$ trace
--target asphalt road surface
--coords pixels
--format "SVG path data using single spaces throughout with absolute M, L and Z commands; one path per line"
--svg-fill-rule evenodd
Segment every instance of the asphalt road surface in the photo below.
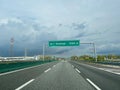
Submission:
M 55 62 L 49 63 L 31 68 L 14 72 L 6 74 L 1 74 L 0 77 L 0 90 L 120 90 L 120 75 L 118 75 L 108 72 L 94 68 L 86 64 L 79 63 L 71 61 L 70 62 L 64 61 L 60 61 L 62 62 Z
M 73 67 L 76 68 L 80 71 L 81 71 L 81 74 L 80 75 L 85 78 L 89 78 L 89 79 L 93 81 L 91 82 L 94 82 L 97 86 L 101 88 L 101 90 L 120 90 L 120 74 L 111 73 L 109 70 L 104 71 L 104 69 L 92 66 L 87 64 L 75 62 L 76 61 L 71 61 L 70 63 L 75 66 Z
M 48 63 L 37 66 L 30 68 L 21 70 L 16 72 L 10 73 L 0 74 L 0 90 L 14 90 L 23 84 L 27 82 L 31 79 L 33 78 L 37 78 L 39 76 L 43 73 L 44 73 L 45 70 L 49 68 L 58 63 L 59 62 L 50 62 L 52 63 Z

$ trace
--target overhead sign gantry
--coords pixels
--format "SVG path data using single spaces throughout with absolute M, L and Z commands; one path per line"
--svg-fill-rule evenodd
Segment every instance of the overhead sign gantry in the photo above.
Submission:
M 68 46 L 80 46 L 80 44 L 93 44 L 94 52 L 94 57 L 96 60 L 97 63 L 97 57 L 96 52 L 95 43 L 80 43 L 80 40 L 57 40 L 55 41 L 48 41 L 48 46 L 51 47 L 55 47 Z M 45 48 L 45 44 L 43 44 L 43 59 L 44 61 Z

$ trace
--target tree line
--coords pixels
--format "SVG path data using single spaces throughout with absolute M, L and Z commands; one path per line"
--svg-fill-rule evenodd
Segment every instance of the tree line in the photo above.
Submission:
M 107 55 L 97 55 L 97 59 L 98 61 L 102 61 L 109 60 L 107 61 L 111 60 L 116 61 L 120 61 L 120 55 L 116 55 L 111 54 Z M 95 58 L 89 55 L 84 55 L 80 56 L 72 56 L 70 57 L 72 61 L 73 60 L 84 60 L 91 61 L 95 61 Z

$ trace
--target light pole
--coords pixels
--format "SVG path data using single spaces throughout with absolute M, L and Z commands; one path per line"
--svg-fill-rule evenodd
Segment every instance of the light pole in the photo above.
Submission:
M 94 57 L 97 63 L 97 59 L 96 48 L 95 43 L 92 43 L 94 48 Z
M 43 62 L 45 57 L 45 55 L 44 57 L 45 53 L 45 44 L 43 44 Z
M 10 43 L 10 56 L 13 57 L 13 50 L 14 42 L 14 38 L 11 38 Z
M 25 59 L 27 55 L 27 48 L 25 48 Z

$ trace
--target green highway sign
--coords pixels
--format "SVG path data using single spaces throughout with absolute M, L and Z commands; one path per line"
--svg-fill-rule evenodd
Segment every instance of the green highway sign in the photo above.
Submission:
M 79 46 L 80 44 L 80 40 L 65 40 L 63 41 L 49 41 L 49 47 L 60 46 Z

